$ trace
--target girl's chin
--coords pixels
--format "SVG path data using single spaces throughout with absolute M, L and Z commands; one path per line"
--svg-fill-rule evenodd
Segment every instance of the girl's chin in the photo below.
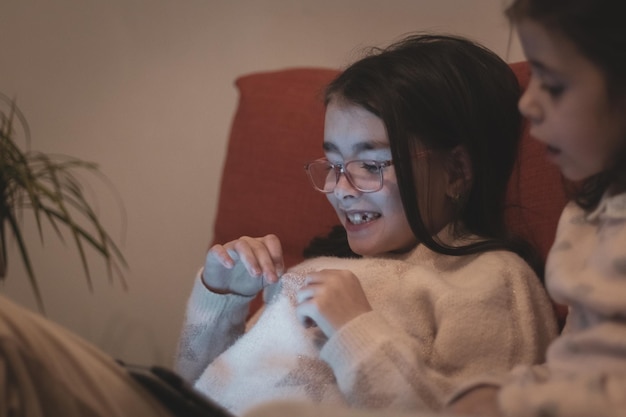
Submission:
M 378 248 L 373 245 L 369 244 L 365 242 L 354 239 L 348 238 L 348 242 L 350 247 L 352 251 L 358 255 L 363 256 L 374 256 L 380 254 L 381 252 Z
M 404 239 L 395 239 L 388 236 L 377 234 L 360 232 L 362 233 L 357 233 L 347 230 L 347 235 L 348 243 L 352 251 L 357 254 L 363 256 L 375 256 L 388 253 L 403 253 L 412 250 L 418 243 L 415 238 L 407 237 Z
M 590 173 L 586 173 L 580 172 L 575 169 L 568 169 L 568 167 L 558 165 L 563 177 L 569 181 L 576 182 L 580 182 L 586 180 L 591 177 L 598 174 L 599 172 Z
M 369 242 L 362 240 L 356 239 L 352 239 L 348 238 L 348 242 L 350 247 L 352 251 L 358 255 L 363 256 L 377 256 L 382 254 L 395 252 L 397 249 L 393 248 L 381 246 L 380 242 Z

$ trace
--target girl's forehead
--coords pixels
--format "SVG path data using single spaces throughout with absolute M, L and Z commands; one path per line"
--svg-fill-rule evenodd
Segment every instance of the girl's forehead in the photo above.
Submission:
M 587 90 L 592 90 L 599 86 L 604 92 L 607 80 L 604 73 L 597 65 L 584 55 L 572 41 L 559 32 L 547 29 L 541 25 L 526 19 L 520 23 L 518 29 L 523 48 L 534 74 L 544 80 L 554 80 L 565 83 L 570 87 L 574 86 L 583 87 Z
M 518 34 L 525 54 L 533 70 L 552 75 L 565 75 L 572 70 L 578 68 L 576 66 L 587 59 L 579 51 L 575 44 L 561 33 L 554 30 L 550 30 L 541 24 L 529 19 L 524 19 L 518 23 Z
M 369 151 L 389 150 L 389 142 L 383 121 L 378 117 L 364 108 L 351 103 L 332 101 L 327 105 L 324 130 L 324 142 L 323 149 L 327 152 L 338 152 L 346 154 L 356 154 Z

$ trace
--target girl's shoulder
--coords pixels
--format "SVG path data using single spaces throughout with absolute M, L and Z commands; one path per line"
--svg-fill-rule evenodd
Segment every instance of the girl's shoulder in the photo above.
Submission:
M 509 274 L 523 275 L 534 274 L 534 273 L 530 265 L 518 254 L 509 250 L 500 249 L 498 250 L 489 250 L 475 255 L 471 263 L 474 268 L 478 270 L 499 271 L 508 271 Z
M 414 264 L 416 269 L 426 266 L 435 273 L 445 277 L 462 280 L 469 284 L 473 281 L 484 281 L 495 282 L 493 277 L 503 277 L 516 280 L 525 280 L 536 275 L 531 266 L 519 255 L 509 250 L 489 250 L 478 253 L 456 256 L 440 254 L 426 249 L 425 253 L 416 253 L 413 257 Z

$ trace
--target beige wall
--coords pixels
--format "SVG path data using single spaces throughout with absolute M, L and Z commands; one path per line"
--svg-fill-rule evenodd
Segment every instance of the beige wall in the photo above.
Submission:
M 32 148 L 46 152 L 69 154 L 98 163 L 117 192 L 95 177 L 86 176 L 104 221 L 120 243 L 131 267 L 126 276 L 130 290 L 124 291 L 119 283 L 109 284 L 100 260 L 93 258 L 94 293 L 88 291 L 73 244 L 61 245 L 48 229 L 42 250 L 32 224 L 26 216 L 31 252 L 50 318 L 81 334 L 115 356 L 134 362 L 170 365 L 193 276 L 201 263 L 211 235 L 221 168 L 228 133 L 237 98 L 233 82 L 237 76 L 254 71 L 294 66 L 318 66 L 341 67 L 357 57 L 359 48 L 385 44 L 407 32 L 417 30 L 445 31 L 466 35 L 480 41 L 510 61 L 523 59 L 516 42 L 509 49 L 509 28 L 502 14 L 503 0 L 105 0 L 5 1 L 0 11 L 0 91 L 15 98 L 29 120 L 32 136 Z M 10 253 L 9 278 L 0 290 L 22 304 L 34 309 L 34 300 L 15 248 Z M 118 198 L 122 200 L 126 214 L 121 215 Z

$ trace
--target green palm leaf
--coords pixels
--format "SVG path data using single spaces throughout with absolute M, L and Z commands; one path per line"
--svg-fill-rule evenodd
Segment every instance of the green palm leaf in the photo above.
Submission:
M 0 111 L 0 279 L 5 279 L 7 268 L 7 238 L 9 234 L 16 242 L 40 311 L 45 312 L 43 300 L 20 225 L 24 209 L 31 211 L 35 219 L 39 236 L 42 244 L 44 240 L 43 223 L 51 225 L 59 239 L 64 242 L 62 229 L 68 230 L 78 251 L 89 289 L 94 289 L 85 249 L 87 245 L 92 248 L 105 259 L 109 279 L 112 283 L 114 275 L 118 276 L 124 288 L 126 287 L 122 272 L 122 268 L 127 268 L 127 263 L 118 247 L 102 225 L 96 213 L 86 198 L 82 185 L 74 173 L 83 169 L 98 174 L 97 164 L 63 156 L 53 156 L 28 150 L 22 151 L 13 140 L 14 132 L 14 123 L 16 119 L 25 132 L 26 145 L 29 146 L 30 139 L 26 120 L 13 101 L 0 94 L 0 99 L 10 104 L 10 111 L 7 113 Z

